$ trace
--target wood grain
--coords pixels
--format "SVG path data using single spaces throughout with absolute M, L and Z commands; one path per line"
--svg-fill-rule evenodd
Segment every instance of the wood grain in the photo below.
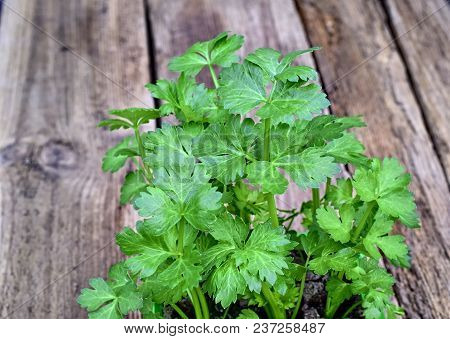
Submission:
M 86 313 L 76 303 L 75 298 L 91 277 L 105 276 L 109 265 L 118 260 L 119 252 L 112 242 L 115 232 L 132 220 L 134 214 L 127 208 L 118 208 L 120 175 L 105 175 L 100 170 L 102 154 L 120 137 L 95 128 L 107 109 L 151 105 L 151 100 L 143 86 L 149 81 L 144 8 L 141 2 L 130 2 L 125 5 L 119 1 L 21 1 L 8 1 L 3 5 L 0 32 L 0 127 L 0 317 L 27 318 L 63 318 L 86 317 Z M 62 46 L 27 21 L 31 22 L 66 45 Z M 73 54 L 71 50 L 80 55 L 84 61 Z M 97 66 L 97 71 L 87 63 Z
M 396 37 L 408 32 L 404 37 L 396 40 L 402 57 L 408 68 L 414 92 L 417 97 L 419 105 L 427 124 L 427 128 L 432 137 L 432 140 L 444 167 L 448 181 L 450 177 L 450 115 L 449 111 L 450 103 L 450 43 L 450 7 L 448 1 L 442 0 L 414 1 L 399 1 L 387 0 L 385 4 L 390 24 Z
M 427 132 L 420 110 L 407 77 L 407 72 L 395 45 L 390 43 L 393 38 L 385 24 L 386 17 L 380 2 L 355 0 L 347 1 L 298 1 L 301 15 L 308 34 L 313 44 L 321 45 L 325 47 L 317 57 L 319 67 L 330 96 L 334 113 L 351 115 L 362 114 L 369 127 L 358 133 L 366 146 L 369 154 L 375 156 L 398 156 L 413 176 L 412 186 L 421 215 L 422 229 L 417 231 L 409 230 L 403 231 L 412 250 L 413 262 L 411 271 L 391 268 L 397 279 L 396 292 L 401 306 L 405 308 L 407 317 L 419 318 L 442 318 L 449 317 L 449 268 L 450 231 L 447 224 L 450 219 L 449 203 L 449 193 L 444 172 L 434 151 L 430 136 Z
M 233 0 L 224 2 L 219 0 L 197 0 L 193 1 L 179 0 L 172 1 L 156 0 L 148 0 L 152 29 L 154 33 L 155 56 L 158 78 L 174 78 L 177 74 L 170 73 L 167 68 L 169 59 L 184 52 L 189 46 L 198 41 L 210 39 L 220 32 L 225 31 L 244 35 L 246 40 L 245 45 L 239 53 L 241 58 L 256 48 L 267 47 L 277 49 L 284 53 L 297 49 L 305 49 L 309 46 L 293 2 L 287 0 L 282 7 L 275 2 L 268 0 L 257 0 L 245 1 Z M 284 209 L 299 208 L 302 201 L 309 198 L 309 193 L 303 192 L 292 182 L 284 195 L 277 197 L 277 206 Z M 300 63 L 315 67 L 314 61 L 310 53 L 299 58 Z M 212 87 L 209 74 L 203 71 L 198 78 Z

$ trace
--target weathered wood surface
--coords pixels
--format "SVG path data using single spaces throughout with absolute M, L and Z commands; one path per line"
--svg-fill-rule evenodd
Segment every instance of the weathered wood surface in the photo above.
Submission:
M 413 252 L 413 265 L 410 271 L 391 268 L 398 281 L 396 287 L 397 297 L 400 303 L 406 310 L 408 317 L 448 317 L 450 301 L 449 296 L 450 242 L 449 223 L 449 192 L 444 172 L 435 151 L 407 76 L 407 71 L 394 44 L 389 45 L 390 41 L 394 38 L 386 25 L 386 16 L 379 1 L 327 1 L 320 2 L 310 0 L 298 2 L 302 18 L 312 43 L 324 46 L 323 52 L 317 54 L 318 65 L 329 94 L 334 114 L 362 114 L 369 127 L 358 132 L 365 145 L 369 154 L 375 156 L 398 156 L 413 175 L 412 189 L 416 197 L 422 220 L 422 229 L 416 231 L 406 230 L 404 233 Z
M 450 40 L 449 36 L 450 28 L 450 5 L 448 1 L 444 0 L 410 1 L 399 1 L 387 0 L 385 3 L 389 21 L 395 36 L 400 36 L 408 32 L 404 37 L 396 41 L 402 57 L 408 68 L 414 92 L 417 96 L 419 106 L 425 119 L 427 129 L 431 136 L 446 173 L 448 182 L 450 175 L 450 114 L 449 110 L 450 104 Z
M 0 182 L 0 317 L 27 318 L 62 318 L 85 317 L 87 313 L 80 309 L 75 300 L 81 288 L 87 286 L 89 277 L 106 276 L 107 268 L 119 258 L 119 252 L 113 243 L 114 233 L 131 220 L 131 210 L 118 208 L 119 176 L 102 174 L 100 166 L 102 154 L 117 138 L 96 128 L 106 109 L 134 106 L 151 105 L 151 101 L 143 86 L 149 79 L 144 8 L 141 2 L 131 2 L 122 7 L 119 1 L 22 1 L 8 1 L 3 6 L 0 31 Z M 12 11 L 10 7 L 59 40 L 82 57 L 84 62 Z M 87 63 L 93 64 L 135 96 L 129 94 Z
M 100 159 L 105 149 L 113 145 L 117 137 L 94 128 L 106 109 L 153 104 L 143 85 L 151 79 L 176 76 L 166 71 L 169 58 L 182 52 L 192 43 L 226 30 L 245 35 L 246 43 L 241 55 L 261 46 L 273 47 L 285 52 L 314 45 L 324 46 L 320 52 L 302 57 L 300 62 L 317 67 L 332 102 L 332 114 L 363 114 L 369 127 L 359 133 L 370 155 L 399 157 L 414 176 L 413 187 L 422 216 L 423 230 L 405 232 L 413 253 L 413 268 L 409 271 L 392 269 L 398 280 L 396 291 L 399 303 L 406 309 L 408 317 L 449 317 L 449 205 L 448 176 L 449 172 L 448 105 L 448 28 L 449 6 L 436 13 L 414 29 L 415 24 L 442 5 L 444 1 L 356 0 L 343 1 L 237 0 L 147 0 L 126 2 L 101 0 L 64 2 L 55 0 L 31 1 L 6 1 L 0 19 L 0 262 L 0 317 L 85 317 L 86 313 L 75 304 L 75 297 L 91 276 L 106 276 L 107 267 L 120 256 L 116 247 L 112 245 L 113 233 L 132 221 L 135 215 L 131 210 L 118 208 L 119 176 L 101 174 Z M 287 194 L 278 200 L 279 207 L 297 208 L 305 194 L 292 184 Z M 65 44 L 82 57 L 83 61 L 11 11 L 9 6 Z M 391 41 L 406 31 L 405 37 Z M 87 62 L 99 68 L 94 70 Z

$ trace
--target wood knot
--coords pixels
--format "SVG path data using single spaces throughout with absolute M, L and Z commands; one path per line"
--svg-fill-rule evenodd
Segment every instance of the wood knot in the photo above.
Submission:
M 74 149 L 73 145 L 71 143 L 61 140 L 50 140 L 42 146 L 38 152 L 37 161 L 41 168 L 46 172 L 51 174 L 55 174 L 62 170 L 72 170 L 77 168 L 78 162 L 78 156 Z

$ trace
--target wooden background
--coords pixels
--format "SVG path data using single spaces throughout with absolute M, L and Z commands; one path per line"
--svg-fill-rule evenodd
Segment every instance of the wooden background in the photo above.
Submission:
M 422 218 L 422 230 L 404 232 L 413 252 L 413 265 L 410 271 L 389 267 L 398 280 L 395 290 L 398 303 L 406 309 L 406 316 L 416 318 L 450 318 L 449 275 L 450 270 L 449 191 L 450 161 L 449 95 L 450 85 L 450 5 L 445 0 L 225 0 L 131 0 L 127 1 L 85 0 L 1 0 L 0 31 L 0 318 L 76 318 L 87 316 L 74 300 L 91 277 L 106 276 L 107 268 L 121 256 L 113 242 L 114 233 L 135 220 L 132 209 L 118 207 L 119 175 L 102 174 L 100 167 L 102 153 L 120 137 L 94 127 L 105 115 L 106 109 L 155 104 L 143 86 L 162 77 L 174 77 L 167 70 L 168 59 L 200 39 L 207 39 L 226 29 L 246 36 L 245 53 L 262 46 L 272 47 L 285 52 L 314 45 L 324 46 L 320 52 L 303 57 L 302 62 L 317 68 L 332 104 L 330 113 L 340 115 L 363 114 L 369 127 L 358 132 L 370 155 L 399 157 L 414 177 L 412 186 Z M 278 201 L 281 206 L 298 207 L 303 195 L 293 188 Z

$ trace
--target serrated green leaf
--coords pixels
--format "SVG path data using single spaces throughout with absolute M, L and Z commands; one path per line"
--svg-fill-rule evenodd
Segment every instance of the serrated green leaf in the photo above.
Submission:
M 139 126 L 149 122 L 151 120 L 159 118 L 162 115 L 158 109 L 150 108 L 126 108 L 128 109 L 114 110 L 110 110 L 108 113 L 116 116 L 120 118 L 108 119 L 104 120 L 99 123 L 97 127 L 107 127 L 111 130 L 114 130 L 122 128 L 126 129 L 131 128 L 138 128 Z
M 259 317 L 253 310 L 247 309 L 243 309 L 236 319 L 259 319 Z
M 175 302 L 179 301 L 184 293 L 193 288 L 198 286 L 201 279 L 201 272 L 203 271 L 203 267 L 199 263 L 198 255 L 187 255 L 185 252 L 184 255 L 178 258 L 163 271 L 158 275 L 158 281 L 166 287 L 172 292 L 171 301 Z
M 134 201 L 134 205 L 140 216 L 145 218 L 145 222 L 149 227 L 149 228 L 154 235 L 161 235 L 177 224 L 181 220 L 181 215 L 177 206 L 164 191 L 156 187 L 148 187 L 146 192 L 142 192 Z
M 149 84 L 145 86 L 151 91 L 153 97 L 166 101 L 159 109 L 165 115 L 174 113 L 178 119 L 184 122 L 215 122 L 224 120 L 225 111 L 216 104 L 216 95 L 215 90 L 209 89 L 202 84 L 197 84 L 194 78 L 186 76 L 183 72 L 176 81 L 162 80 L 157 81 L 156 84 Z
M 420 224 L 412 194 L 409 192 L 408 187 L 410 180 L 409 174 L 405 174 L 403 168 L 396 159 L 385 158 L 382 163 L 379 159 L 373 159 L 369 169 L 362 168 L 358 168 L 355 173 L 353 185 L 361 199 L 367 202 L 376 200 L 380 209 L 386 214 L 399 219 L 404 224 L 409 227 L 419 227 Z
M 321 149 L 313 148 L 309 148 L 299 154 L 287 155 L 282 157 L 274 161 L 274 165 L 283 168 L 297 185 L 302 189 L 311 188 L 318 188 L 321 182 L 325 182 L 327 177 L 331 177 L 340 172 L 339 167 L 333 161 L 333 157 L 325 156 Z
M 411 192 L 405 189 L 403 190 L 387 193 L 383 196 L 377 198 L 377 202 L 381 210 L 385 213 L 389 215 L 394 217 L 399 218 L 402 223 L 409 227 L 420 227 L 420 222 L 418 218 L 416 207 L 413 196 Z
M 329 233 L 333 240 L 338 241 L 342 243 L 347 243 L 350 239 L 351 233 L 355 212 L 352 206 L 348 205 L 343 205 L 339 210 L 339 217 L 336 211 L 331 207 L 322 207 L 317 210 L 317 221 L 320 227 L 328 233 Z
M 134 256 L 126 260 L 126 264 L 133 273 L 139 273 L 141 277 L 148 277 L 154 274 L 160 265 L 175 254 L 170 251 L 162 239 L 158 237 L 150 236 L 145 233 L 145 225 L 138 228 L 138 233 L 129 228 L 126 228 L 121 232 L 116 235 L 116 242 L 124 254 Z
M 228 307 L 231 303 L 236 302 L 238 295 L 244 294 L 246 287 L 246 282 L 236 266 L 233 259 L 215 269 L 208 279 L 206 285 L 209 294 L 213 296 L 216 302 L 221 304 L 223 308 Z
M 209 177 L 206 173 L 205 169 L 191 161 L 177 170 L 168 170 L 161 168 L 154 171 L 154 187 L 148 187 L 147 192 L 141 193 L 139 197 L 135 199 L 134 204 L 140 216 L 145 217 L 145 223 L 149 228 L 153 235 L 160 235 L 168 231 L 173 227 L 183 218 L 196 229 L 207 231 L 208 225 L 216 220 L 215 214 L 221 207 L 220 201 L 222 196 L 209 182 Z
M 242 269 L 246 270 L 251 276 L 256 277 L 262 282 L 266 281 L 273 286 L 278 275 L 283 275 L 283 269 L 287 268 L 288 259 L 286 256 L 286 248 L 283 252 L 283 247 L 292 244 L 286 237 L 282 228 L 273 228 L 269 222 L 255 227 L 244 247 L 236 251 L 233 256 L 236 260 L 236 264 Z
M 306 86 L 298 87 L 294 87 L 277 83 L 276 89 L 274 90 L 270 99 L 267 103 L 258 110 L 257 115 L 264 119 L 269 118 L 273 118 L 273 124 L 277 124 L 281 122 L 293 123 L 293 115 L 295 115 L 301 119 L 309 119 L 312 117 L 312 113 L 317 113 L 330 105 L 329 101 L 326 99 L 326 95 L 322 92 L 320 86 L 314 84 L 310 84 Z
M 89 285 L 93 288 L 91 289 L 83 289 L 80 295 L 77 300 L 80 305 L 85 308 L 89 311 L 95 311 L 105 303 L 116 299 L 116 296 L 113 291 L 109 286 L 104 279 L 100 278 L 94 278 L 89 281 Z
M 102 160 L 102 170 L 105 172 L 115 172 L 122 168 L 125 164 L 128 158 L 128 155 L 117 155 L 116 153 L 121 150 L 129 148 L 132 140 L 131 137 L 126 137 L 113 147 L 108 150 L 104 156 Z
M 143 140 L 145 147 L 150 153 L 144 161 L 153 169 L 164 168 L 181 171 L 185 168 L 189 171 L 195 161 L 191 154 L 192 152 L 192 142 L 195 137 L 201 133 L 203 127 L 196 124 L 184 124 L 182 128 L 178 126 L 172 126 L 164 123 L 162 127 L 153 132 L 148 133 L 144 136 Z
M 239 178 L 243 177 L 246 163 L 246 158 L 252 153 L 257 133 L 254 123 L 251 119 L 245 119 L 242 123 L 238 117 L 231 117 L 227 123 L 221 124 L 212 124 L 201 134 L 194 140 L 192 153 L 204 164 L 211 176 L 225 184 L 232 182 Z
M 138 171 L 129 172 L 126 176 L 121 188 L 120 199 L 120 204 L 125 204 L 129 202 L 137 196 L 137 195 L 145 190 L 148 184 L 142 172 Z
M 371 256 L 375 259 L 380 259 L 381 255 L 378 250 L 378 248 L 382 250 L 385 255 L 389 259 L 395 264 L 397 263 L 403 266 L 409 267 L 409 261 L 408 248 L 402 235 L 387 235 L 391 232 L 394 222 L 379 212 L 376 216 L 375 221 L 368 232 L 363 241 L 364 246 Z
M 334 207 L 338 207 L 345 204 L 351 204 L 354 198 L 353 195 L 353 188 L 351 179 L 344 179 L 340 178 L 342 179 L 337 179 L 336 186 L 331 185 L 329 189 L 329 193 L 327 194 L 327 198 L 332 203 Z
M 169 65 L 169 70 L 177 72 L 185 72 L 186 74 L 194 76 L 200 72 L 203 67 L 211 65 L 218 65 L 224 67 L 228 67 L 233 63 L 238 61 L 238 57 L 233 53 L 241 47 L 244 41 L 243 37 L 239 35 L 234 35 L 228 36 L 228 32 L 223 32 L 211 40 L 208 41 L 198 42 L 193 45 L 183 54 L 170 60 Z
M 331 277 L 326 284 L 326 288 L 330 302 L 328 309 L 330 314 L 334 314 L 335 312 L 344 301 L 351 298 L 353 294 L 351 284 L 345 282 L 335 277 Z
M 344 133 L 342 137 L 333 140 L 327 144 L 324 148 L 324 152 L 329 155 L 335 158 L 337 162 L 344 164 L 350 163 L 356 165 L 363 166 L 367 164 L 367 159 L 364 155 L 364 146 L 357 140 L 353 134 Z
M 310 269 L 314 271 L 316 274 L 325 275 L 329 270 L 342 271 L 346 272 L 346 271 L 350 270 L 356 266 L 356 262 L 355 253 L 351 248 L 344 248 L 334 253 L 330 253 L 316 258 L 310 261 L 309 264 Z
M 110 131 L 116 130 L 121 128 L 126 129 L 134 127 L 130 123 L 130 122 L 120 119 L 106 119 L 102 121 L 96 126 L 101 127 L 107 127 Z
M 276 79 L 284 82 L 286 81 L 295 82 L 302 81 L 306 82 L 312 80 L 316 80 L 318 76 L 316 71 L 312 68 L 307 66 L 293 66 L 287 68 L 280 73 L 276 75 Z
M 89 312 L 89 318 L 98 319 L 119 319 L 132 310 L 136 310 L 142 307 L 142 293 L 138 291 L 134 281 L 130 278 L 126 269 L 124 268 L 123 263 L 118 263 L 110 268 L 108 283 L 101 278 L 91 279 L 89 283 L 92 289 L 84 288 L 76 301 Z
M 293 78 L 296 71 L 291 69 L 298 67 L 310 68 L 306 66 L 296 66 L 288 68 L 293 61 L 299 56 L 320 49 L 317 46 L 309 49 L 294 51 L 288 54 L 280 61 L 279 60 L 282 53 L 270 48 L 260 48 L 249 54 L 246 58 L 246 60 L 258 66 L 273 80 L 277 79 L 285 82 L 289 78 Z M 297 70 L 297 74 L 301 74 L 302 70 Z M 305 74 L 305 70 L 303 70 L 303 74 Z
M 266 161 L 256 161 L 248 165 L 246 169 L 247 177 L 250 182 L 255 185 L 259 185 L 263 192 L 275 194 L 282 194 L 286 191 L 288 184 L 287 180 L 278 170 L 273 163 Z
M 242 246 L 246 239 L 249 232 L 249 227 L 238 217 L 233 217 L 230 213 L 226 213 L 219 216 L 216 222 L 209 226 L 209 231 L 212 236 L 218 241 L 222 242 L 226 242 L 232 245 L 236 248 Z
M 242 64 L 234 64 L 230 67 L 222 71 L 220 75 L 220 85 L 218 92 L 224 107 L 234 113 L 245 114 L 266 100 L 266 92 L 265 88 L 266 82 L 260 68 L 250 63 L 244 63 Z

